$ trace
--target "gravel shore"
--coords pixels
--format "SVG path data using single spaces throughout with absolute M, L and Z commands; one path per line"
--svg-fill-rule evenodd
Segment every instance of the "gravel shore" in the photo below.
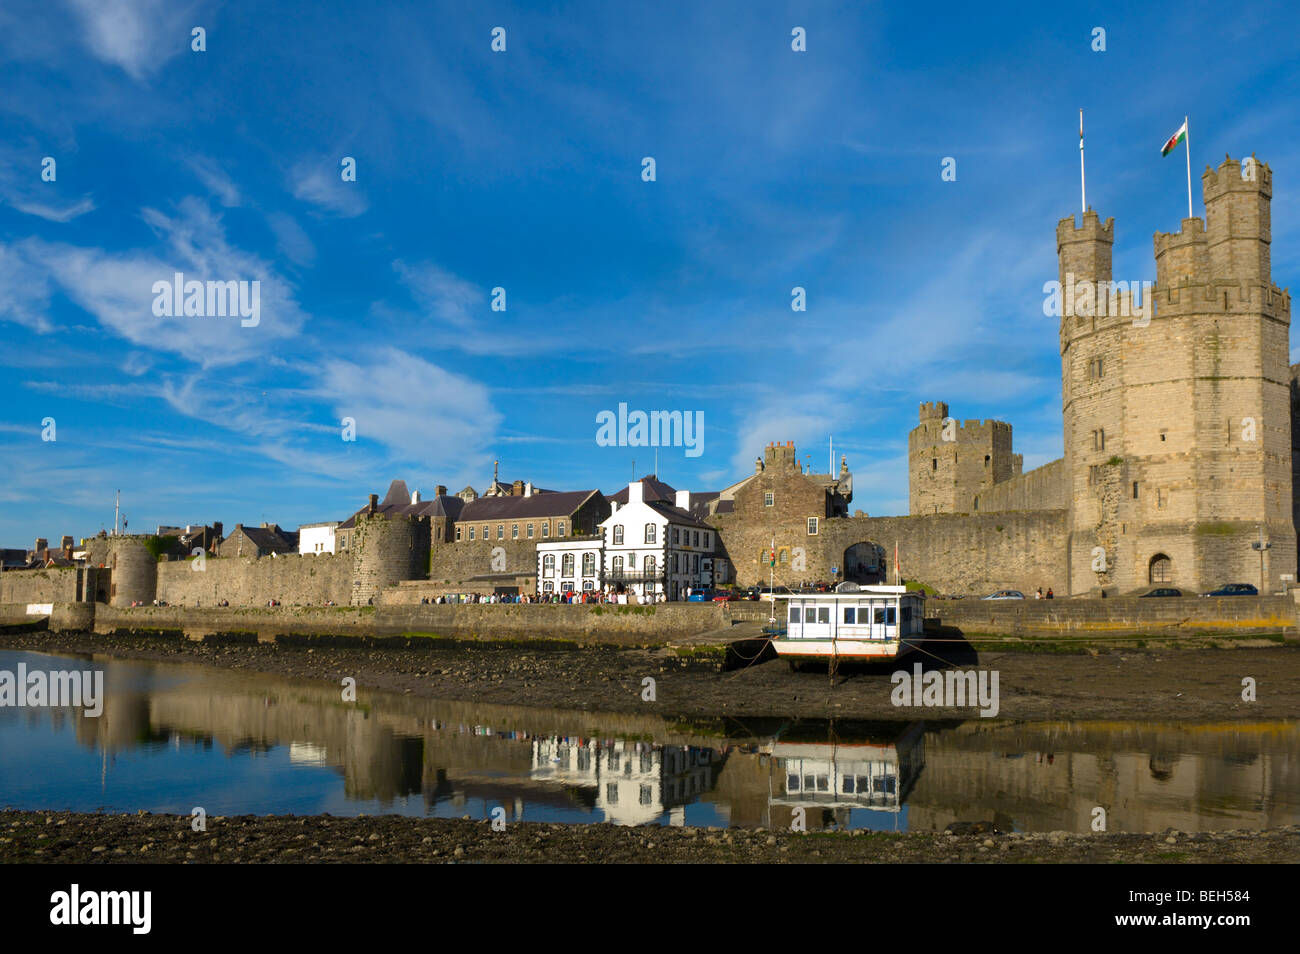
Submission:
M 1111 834 L 1005 834 L 982 830 L 957 833 L 795 833 L 784 831 L 655 827 L 625 828 L 606 824 L 579 826 L 523 822 L 495 832 L 489 822 L 401 817 L 247 816 L 208 818 L 205 832 L 193 832 L 189 816 L 141 814 L 129 815 L 0 811 L 0 863 L 381 863 L 406 862 L 547 863 L 947 863 L 1295 863 L 1300 860 L 1300 827 L 1207 833 Z

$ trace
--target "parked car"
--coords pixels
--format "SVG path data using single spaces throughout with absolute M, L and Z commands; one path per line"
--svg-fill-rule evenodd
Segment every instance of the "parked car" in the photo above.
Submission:
M 728 592 L 719 593 L 713 597 L 713 601 L 718 602 L 738 601 L 744 598 L 737 592 Z
M 757 601 L 760 597 L 760 587 L 756 586 L 750 586 L 745 592 L 744 599 L 752 601 Z
M 1203 596 L 1215 597 L 1228 596 L 1250 595 L 1253 596 L 1258 595 L 1258 590 L 1254 585 L 1243 583 L 1230 583 L 1216 590 L 1201 594 Z
M 1180 589 L 1172 587 L 1162 587 L 1154 588 L 1145 593 L 1141 594 L 1141 598 L 1152 597 L 1180 597 L 1184 595 Z
M 1011 590 L 1002 590 L 982 598 L 986 600 L 1021 600 L 1025 599 L 1024 594 L 1019 591 Z
M 691 590 L 687 598 L 688 602 L 707 602 L 712 601 L 715 595 L 714 591 L 710 588 L 705 587 Z

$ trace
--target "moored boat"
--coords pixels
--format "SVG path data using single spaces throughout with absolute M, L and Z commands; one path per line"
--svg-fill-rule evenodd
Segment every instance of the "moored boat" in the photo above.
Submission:
M 831 593 L 799 593 L 776 596 L 785 602 L 784 633 L 775 636 L 771 642 L 777 653 L 795 664 L 805 661 L 870 661 L 897 658 L 910 650 L 923 632 L 923 593 L 907 590 L 904 586 L 866 585 L 844 582 Z

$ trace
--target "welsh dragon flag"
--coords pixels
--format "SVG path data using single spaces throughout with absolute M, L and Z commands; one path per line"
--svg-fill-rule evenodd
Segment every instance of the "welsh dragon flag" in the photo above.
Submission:
M 1164 145 L 1161 152 L 1162 156 L 1166 155 L 1170 152 L 1180 143 L 1185 142 L 1187 133 L 1187 122 L 1185 121 L 1180 128 Z

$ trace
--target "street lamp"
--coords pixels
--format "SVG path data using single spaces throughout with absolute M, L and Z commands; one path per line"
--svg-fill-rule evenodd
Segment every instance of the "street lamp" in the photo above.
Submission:
M 1258 541 L 1252 542 L 1252 548 L 1258 551 L 1260 555 L 1260 584 L 1259 591 L 1262 595 L 1267 593 L 1264 576 L 1264 557 L 1265 551 L 1271 548 L 1271 542 L 1264 542 L 1262 524 L 1259 528 L 1260 537 Z

